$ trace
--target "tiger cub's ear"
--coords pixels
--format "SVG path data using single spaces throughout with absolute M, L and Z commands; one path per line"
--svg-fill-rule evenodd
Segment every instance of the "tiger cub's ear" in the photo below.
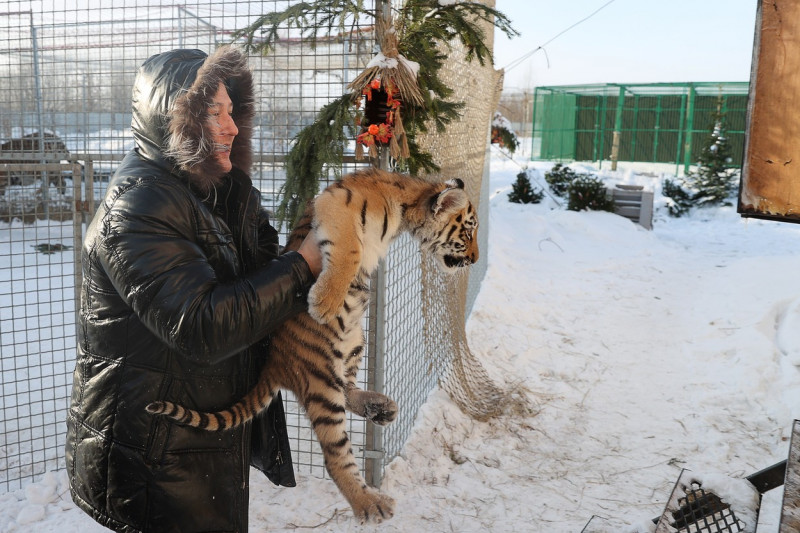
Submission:
M 437 195 L 432 208 L 434 216 L 447 215 L 465 208 L 468 204 L 468 198 L 466 192 L 461 188 L 446 188 Z
M 454 178 L 446 181 L 445 184 L 448 188 L 453 188 L 464 189 L 465 186 L 463 180 L 459 178 Z

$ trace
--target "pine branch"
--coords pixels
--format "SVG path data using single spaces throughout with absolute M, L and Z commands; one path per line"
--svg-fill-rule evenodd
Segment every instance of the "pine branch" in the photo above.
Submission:
M 471 61 L 476 58 L 483 66 L 486 60 L 492 61 L 491 49 L 485 43 L 485 33 L 479 25 L 478 21 L 488 22 L 502 31 L 510 38 L 520 35 L 511 25 L 511 20 L 501 12 L 488 6 L 473 2 L 460 2 L 443 6 L 436 0 L 407 1 L 399 10 L 398 19 L 406 21 L 401 29 L 402 35 L 401 41 L 408 40 L 417 40 L 417 34 L 426 34 L 431 41 L 447 44 L 456 37 L 467 50 L 466 60 Z
M 355 134 L 354 127 L 355 115 L 353 97 L 349 92 L 321 108 L 314 123 L 301 130 L 295 138 L 294 143 L 287 156 L 286 165 L 286 180 L 281 189 L 282 200 L 277 210 L 276 217 L 280 224 L 287 222 L 289 227 L 293 227 L 303 212 L 306 202 L 318 193 L 320 181 L 326 177 L 328 168 L 332 170 L 338 178 L 342 169 L 336 164 L 342 161 L 346 144 Z
M 234 39 L 244 39 L 247 50 L 264 54 L 271 52 L 279 39 L 279 29 L 286 27 L 290 28 L 294 27 L 299 29 L 303 40 L 309 43 L 314 49 L 317 39 L 322 35 L 328 35 L 345 32 L 348 18 L 355 20 L 362 16 L 373 17 L 372 13 L 364 10 L 363 0 L 318 0 L 312 3 L 302 2 L 291 5 L 284 10 L 268 13 L 259 17 L 251 24 L 233 34 Z M 257 32 L 263 35 L 260 39 L 256 37 Z
M 412 61 L 417 62 L 420 66 L 417 80 L 424 100 L 423 106 L 412 107 L 406 112 L 411 121 L 407 128 L 424 133 L 428 132 L 429 125 L 433 125 L 436 131 L 440 133 L 444 131 L 447 125 L 460 117 L 460 111 L 464 106 L 464 102 L 449 102 L 448 100 L 455 92 L 439 79 L 439 73 L 446 59 L 445 55 L 440 51 L 432 37 L 425 32 L 419 32 L 406 36 L 400 44 L 400 53 Z

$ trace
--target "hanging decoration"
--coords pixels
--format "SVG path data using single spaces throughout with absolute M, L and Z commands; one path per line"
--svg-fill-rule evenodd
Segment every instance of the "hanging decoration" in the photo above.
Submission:
M 395 159 L 407 159 L 410 155 L 407 137 L 404 127 L 401 109 L 404 101 L 413 106 L 424 106 L 424 101 L 417 82 L 419 64 L 408 60 L 398 52 L 397 32 L 392 23 L 391 18 L 380 18 L 377 24 L 377 33 L 380 37 L 381 50 L 358 76 L 349 84 L 348 89 L 357 94 L 356 103 L 359 108 L 363 104 L 363 116 L 360 133 L 356 139 L 356 159 L 363 159 L 366 148 L 370 157 L 378 157 L 378 146 L 388 146 L 391 156 Z
M 379 78 L 375 78 L 367 86 L 362 89 L 361 94 L 356 101 L 356 106 L 360 108 L 363 102 L 363 114 L 359 125 L 361 129 L 356 139 L 355 155 L 357 159 L 365 159 L 364 149 L 368 149 L 368 155 L 373 158 L 378 156 L 377 146 L 389 146 L 391 156 L 396 159 L 409 157 L 409 150 L 400 112 L 401 102 L 399 93 L 390 77 L 385 83 Z
M 501 148 L 507 149 L 512 155 L 519 146 L 519 142 L 515 132 L 511 128 L 511 122 L 499 112 L 495 112 L 491 125 L 491 129 L 490 136 L 492 144 L 496 144 Z

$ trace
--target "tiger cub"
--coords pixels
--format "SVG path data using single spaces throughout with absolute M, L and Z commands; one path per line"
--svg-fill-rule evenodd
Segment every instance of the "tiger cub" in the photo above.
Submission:
M 347 434 L 345 411 L 350 411 L 382 426 L 394 421 L 397 410 L 395 402 L 383 394 L 358 389 L 356 380 L 364 348 L 362 319 L 369 302 L 369 278 L 385 255 L 392 240 L 406 230 L 420 242 L 421 248 L 432 253 L 443 271 L 453 272 L 478 260 L 476 233 L 478 224 L 476 214 L 459 179 L 433 184 L 404 175 L 371 169 L 351 174 L 326 189 L 312 202 L 288 239 L 286 250 L 296 250 L 313 226 L 323 258 L 323 268 L 308 297 L 309 311 L 289 320 L 273 334 L 269 356 L 255 388 L 230 409 L 215 413 L 202 413 L 168 402 L 154 402 L 147 406 L 148 412 L 173 418 L 179 423 L 212 431 L 226 430 L 244 423 L 266 408 L 280 388 L 291 390 L 307 412 L 322 448 L 327 470 L 361 522 L 372 521 L 379 522 L 393 515 L 394 499 L 368 486 L 360 474 Z

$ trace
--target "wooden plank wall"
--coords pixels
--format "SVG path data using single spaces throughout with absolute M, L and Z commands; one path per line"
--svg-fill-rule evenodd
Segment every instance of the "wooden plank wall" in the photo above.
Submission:
M 800 223 L 800 3 L 796 0 L 758 0 L 751 78 L 745 153 L 738 209 L 742 215 Z

